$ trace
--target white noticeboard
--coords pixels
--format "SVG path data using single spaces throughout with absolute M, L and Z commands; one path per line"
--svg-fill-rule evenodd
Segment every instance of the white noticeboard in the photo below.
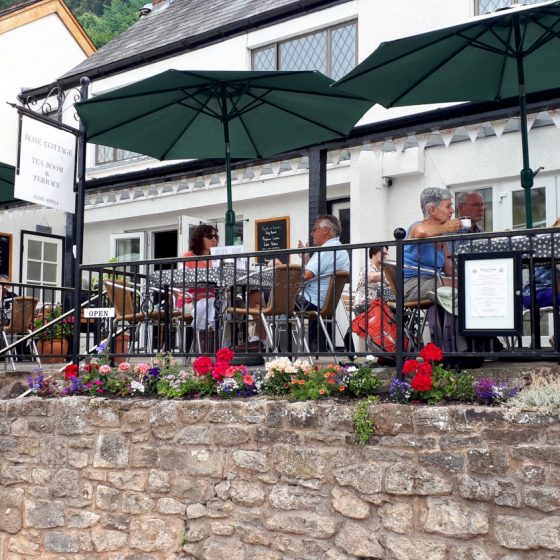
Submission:
M 18 158 L 18 171 L 15 178 L 14 194 L 16 198 L 70 213 L 75 213 L 75 195 L 74 191 L 76 154 L 76 136 L 68 131 L 62 130 L 31 118 L 22 117 L 21 122 L 21 137 Z
M 518 333 L 519 328 L 520 266 L 517 256 L 511 255 L 498 257 L 494 255 L 482 257 L 473 255 L 460 260 L 460 298 L 459 314 L 461 331 L 467 334 L 480 334 L 491 332 L 498 334 L 509 334 Z

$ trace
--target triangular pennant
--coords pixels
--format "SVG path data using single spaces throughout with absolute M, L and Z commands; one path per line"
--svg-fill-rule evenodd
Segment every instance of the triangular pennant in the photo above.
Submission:
M 536 120 L 538 115 L 536 114 L 529 114 L 527 117 L 527 129 L 529 132 L 532 128 Z
M 342 151 L 340 150 L 332 150 L 328 152 L 327 156 L 330 161 L 331 164 L 336 167 L 339 164 Z
M 558 109 L 552 109 L 547 111 L 549 112 L 548 113 L 553 122 L 556 127 L 556 128 L 560 128 L 560 110 Z
M 504 119 L 494 120 L 490 122 L 495 134 L 498 138 L 500 138 L 504 131 L 509 120 L 508 118 Z
M 371 144 L 372 148 L 372 150 L 377 160 L 378 159 L 379 159 L 385 141 L 381 141 Z
M 425 132 L 427 133 L 415 134 L 415 135 L 418 146 L 420 150 L 424 150 L 425 149 L 428 142 L 432 135 L 432 132 Z
M 392 141 L 393 146 L 394 146 L 397 153 L 404 151 L 406 145 L 407 139 L 408 138 L 402 137 L 398 138 L 394 138 Z
M 470 125 L 466 127 L 466 130 L 470 140 L 474 143 L 476 140 L 482 128 L 482 124 L 476 124 L 474 125 Z
M 441 136 L 444 143 L 445 147 L 449 147 L 450 144 L 455 134 L 456 130 L 456 128 L 450 128 L 446 129 L 440 129 L 440 131 L 439 132 Z

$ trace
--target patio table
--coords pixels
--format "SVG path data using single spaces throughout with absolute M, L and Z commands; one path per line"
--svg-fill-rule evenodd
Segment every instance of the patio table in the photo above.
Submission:
M 541 234 L 506 237 L 500 237 L 484 239 L 463 240 L 453 243 L 454 255 L 488 252 L 499 252 L 516 251 L 521 253 L 523 258 L 527 258 L 531 256 L 535 259 L 541 259 L 560 258 L 560 234 Z
M 211 285 L 215 292 L 214 306 L 216 311 L 216 329 L 218 336 L 218 341 L 222 339 L 223 320 L 227 304 L 227 291 L 234 287 L 244 287 L 249 291 L 260 290 L 272 287 L 274 279 L 274 269 L 263 267 L 236 267 L 226 264 L 221 266 L 204 268 L 185 268 L 170 270 L 162 270 L 151 273 L 148 277 L 148 287 L 152 289 L 160 287 L 167 289 L 171 288 L 175 290 L 181 289 L 204 288 Z

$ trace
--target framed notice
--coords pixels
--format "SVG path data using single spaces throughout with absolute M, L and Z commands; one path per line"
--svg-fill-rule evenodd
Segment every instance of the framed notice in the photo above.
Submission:
M 474 336 L 507 335 L 515 336 L 522 334 L 522 301 L 521 258 L 519 253 L 507 252 L 508 253 L 467 254 L 459 256 L 459 328 L 461 334 Z
M 11 265 L 12 243 L 12 235 L 7 233 L 0 233 L 0 274 L 5 275 L 11 278 Z
M 255 221 L 255 247 L 256 251 L 275 251 L 289 248 L 290 232 L 290 218 L 286 216 Z M 274 258 L 278 258 L 286 265 L 289 261 L 289 255 L 274 255 Z

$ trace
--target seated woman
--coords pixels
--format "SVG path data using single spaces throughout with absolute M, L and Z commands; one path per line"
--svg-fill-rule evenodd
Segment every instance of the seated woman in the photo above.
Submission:
M 382 247 L 371 247 L 368 252 L 370 263 L 369 267 L 364 266 L 360 272 L 357 286 L 356 286 L 354 302 L 354 314 L 358 315 L 366 310 L 374 299 L 381 298 L 385 301 L 395 301 L 395 295 L 384 279 L 382 281 L 382 274 L 381 270 L 383 261 L 388 258 L 388 246 Z M 366 269 L 367 271 L 367 283 L 366 280 Z
M 545 266 L 536 266 L 534 272 L 534 282 L 536 293 L 536 301 L 539 308 L 554 306 L 553 289 L 553 269 L 550 264 Z M 528 310 L 531 306 L 531 289 L 530 280 L 523 285 L 523 306 Z M 560 216 L 559 218 L 549 227 L 560 227 Z M 557 280 L 557 290 L 560 290 L 560 277 Z M 560 265 L 556 265 L 557 277 L 560 271 Z M 559 292 L 556 294 L 560 304 Z
M 215 310 L 214 306 L 215 298 L 215 293 L 213 289 L 201 288 L 190 289 L 186 292 L 195 303 L 194 311 L 195 323 L 195 328 L 199 331 L 203 332 L 213 328 L 215 320 Z M 201 224 L 192 230 L 189 241 L 189 250 L 182 255 L 184 257 L 190 257 L 209 256 L 211 253 L 211 248 L 217 246 L 219 239 L 218 232 L 214 226 L 207 224 Z M 205 268 L 214 266 L 214 261 L 203 259 L 201 260 L 187 260 L 184 264 L 184 268 Z M 187 299 L 180 296 L 177 299 L 177 306 L 182 307 Z M 204 273 L 200 274 L 200 283 L 204 284 Z
M 451 276 L 452 263 L 448 257 L 447 243 L 432 243 L 404 244 L 404 301 L 412 301 L 426 298 L 427 292 L 436 290 L 437 285 L 452 285 L 450 279 L 441 279 L 443 274 Z M 424 219 L 411 225 L 407 232 L 407 239 L 420 239 L 455 233 L 463 227 L 460 219 L 452 218 L 454 212 L 453 205 L 453 194 L 448 190 L 436 187 L 423 189 L 420 196 L 420 203 Z

